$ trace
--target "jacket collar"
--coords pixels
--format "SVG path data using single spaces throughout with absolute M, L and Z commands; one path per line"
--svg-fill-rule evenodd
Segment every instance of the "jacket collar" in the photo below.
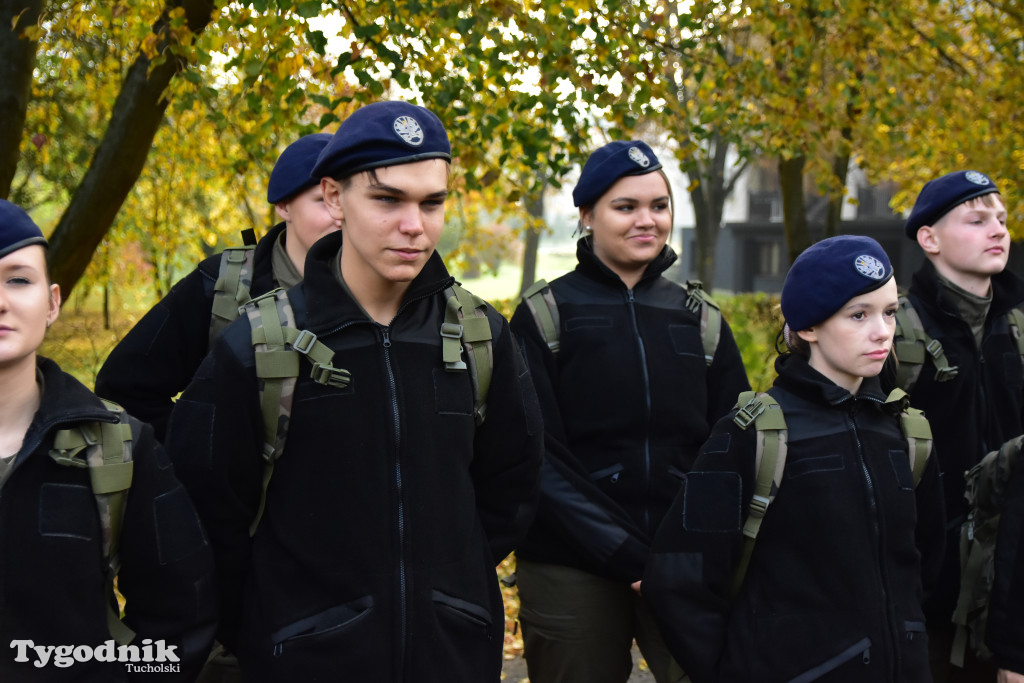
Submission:
M 273 274 L 272 261 L 274 246 L 286 228 L 286 223 L 282 221 L 273 227 L 256 245 L 253 257 L 253 281 L 251 289 L 253 293 L 264 293 L 276 288 L 278 284 Z
M 333 260 L 339 258 L 343 239 L 343 231 L 335 231 L 317 241 L 307 255 L 304 280 L 300 285 L 306 304 L 306 322 L 311 330 L 318 331 L 352 322 L 370 322 L 364 312 L 348 291 L 336 278 L 332 266 Z M 417 299 L 439 293 L 456 281 L 448 272 L 439 254 L 435 249 L 422 270 L 410 284 L 403 298 L 402 307 Z
M 1024 303 L 1024 280 L 1007 268 L 992 277 L 992 302 L 989 312 L 990 319 L 1006 314 L 1009 310 Z M 933 263 L 927 257 L 919 269 L 913 275 L 913 287 L 924 300 L 931 302 L 942 310 L 948 313 L 959 316 L 958 310 L 954 302 L 950 301 L 939 280 L 939 275 Z
M 839 386 L 810 366 L 807 359 L 797 354 L 791 353 L 781 355 L 776 359 L 775 366 L 778 376 L 774 385 L 784 390 L 814 402 L 837 406 L 852 400 L 866 399 L 873 402 L 884 403 L 887 397 L 882 391 L 879 376 L 864 378 L 856 395 Z
M 593 238 L 590 234 L 580 238 L 577 243 L 577 256 L 578 264 L 576 269 L 582 274 L 595 280 L 603 281 L 617 285 L 623 285 L 621 278 L 596 256 L 593 247 Z M 671 247 L 666 244 L 658 255 L 647 266 L 637 286 L 638 287 L 645 283 L 658 277 L 676 261 L 677 256 Z

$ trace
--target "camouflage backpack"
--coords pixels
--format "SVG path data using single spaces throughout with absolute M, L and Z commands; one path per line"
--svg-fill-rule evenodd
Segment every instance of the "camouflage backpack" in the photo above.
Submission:
M 1019 460 L 1023 436 L 1019 436 L 986 455 L 981 461 L 965 473 L 966 484 L 965 495 L 969 513 L 961 527 L 960 543 L 961 585 L 953 621 L 957 625 L 950 661 L 957 666 L 963 667 L 966 648 L 970 647 L 983 662 L 991 660 L 992 654 L 985 644 L 985 631 L 995 572 L 995 549 L 1001 512 L 1004 507 L 1006 488 Z
M 339 388 L 347 387 L 351 376 L 348 370 L 331 365 L 335 353 L 310 331 L 297 329 L 293 311 L 285 289 L 277 289 L 249 301 L 243 307 L 251 327 L 264 431 L 263 457 L 265 464 L 261 497 L 257 513 L 250 527 L 250 535 L 254 534 L 265 509 L 267 491 L 274 467 L 284 450 L 291 413 L 293 394 L 302 356 L 311 364 L 310 376 L 315 382 Z M 490 325 L 485 302 L 457 284 L 445 289 L 446 307 L 444 321 L 441 325 L 442 361 L 448 372 L 468 372 L 472 383 L 474 402 L 474 419 L 478 427 L 486 417 L 486 403 L 493 363 Z
M 738 411 L 733 420 L 743 430 L 753 425 L 756 430 L 755 473 L 754 491 L 747 511 L 748 515 L 743 527 L 744 547 L 740 562 L 733 577 L 733 595 L 738 594 L 751 560 L 755 544 L 762 522 L 782 483 L 788 447 L 788 430 L 781 407 L 773 397 L 763 392 L 747 391 L 740 394 L 737 401 Z M 910 407 L 906 393 L 899 389 L 893 389 L 884 403 L 898 405 L 901 431 L 907 441 L 909 462 L 915 487 L 923 475 L 932 448 L 932 435 L 929 423 L 921 411 Z
M 102 560 L 107 596 L 114 595 L 114 581 L 120 568 L 120 537 L 127 495 L 131 485 L 133 472 L 133 436 L 126 412 L 116 403 L 101 399 L 107 409 L 117 417 L 117 422 L 83 422 L 72 428 L 57 431 L 49 455 L 59 465 L 89 469 L 91 487 L 96 501 L 102 533 Z M 136 635 L 120 618 L 108 601 L 107 620 L 110 635 L 119 645 L 127 645 Z
M 537 327 L 548 346 L 555 355 L 559 353 L 560 317 L 556 301 L 548 283 L 542 279 L 534 283 L 523 293 L 522 300 L 531 314 Z M 706 365 L 711 367 L 721 334 L 722 317 L 719 307 L 703 289 L 700 281 L 690 280 L 685 283 L 685 288 L 688 294 L 686 305 L 687 309 L 700 316 L 701 321 L 700 332 Z

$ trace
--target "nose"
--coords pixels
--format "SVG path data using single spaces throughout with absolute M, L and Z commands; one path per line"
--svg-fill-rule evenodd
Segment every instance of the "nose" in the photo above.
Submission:
M 401 213 L 399 224 L 399 231 L 403 234 L 414 236 L 424 233 L 423 220 L 419 207 L 414 204 Z
M 1008 234 L 1008 229 L 1005 223 L 998 219 L 992 219 L 991 236 L 995 238 L 1001 238 L 1007 234 Z
M 636 225 L 639 227 L 652 227 L 656 224 L 653 213 L 649 207 L 640 207 L 636 213 Z
M 895 328 L 895 319 L 884 315 L 880 315 L 874 318 L 874 323 L 871 329 L 872 339 L 876 341 L 884 341 L 893 339 Z

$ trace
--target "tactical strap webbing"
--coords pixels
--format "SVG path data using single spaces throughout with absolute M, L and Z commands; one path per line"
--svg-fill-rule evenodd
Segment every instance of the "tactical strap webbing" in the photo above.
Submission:
M 744 430 L 753 424 L 757 432 L 756 437 L 755 468 L 756 478 L 753 495 L 748 508 L 748 515 L 743 527 L 744 547 L 740 562 L 734 575 L 733 596 L 738 593 L 746 574 L 753 552 L 755 542 L 765 515 L 780 487 L 786 461 L 788 429 L 780 406 L 769 394 L 750 391 L 740 393 L 737 403 L 740 407 L 733 421 Z
M 248 246 L 228 248 L 222 252 L 221 257 L 218 278 L 215 284 L 209 336 L 211 347 L 213 342 L 233 320 L 239 316 L 241 307 L 249 300 L 253 275 L 254 246 Z
M 486 302 L 457 284 L 445 290 L 446 301 L 445 320 L 441 325 L 442 357 L 447 372 L 469 371 L 474 393 L 474 419 L 478 427 L 486 418 L 486 403 L 493 365 L 490 324 L 487 317 Z M 463 361 L 463 349 L 467 352 Z
M 950 365 L 941 343 L 928 336 L 919 316 L 908 297 L 901 297 L 899 306 L 896 311 L 898 328 L 894 345 L 895 354 L 898 361 L 897 385 L 910 392 L 919 377 L 927 356 L 931 357 L 936 370 L 935 375 L 936 382 L 944 382 L 952 379 L 958 374 L 958 367 Z
M 704 349 L 706 366 L 711 367 L 721 334 L 722 316 L 720 310 L 716 302 L 703 290 L 702 283 L 697 280 L 689 280 L 684 284 L 689 296 L 685 305 L 692 312 L 701 316 L 701 328 L 700 333 Z
M 119 418 L 116 423 L 96 422 L 84 422 L 73 428 L 57 431 L 49 455 L 57 464 L 89 469 L 91 487 L 95 497 L 103 536 L 102 542 L 103 564 L 107 596 L 113 596 L 115 579 L 120 569 L 120 539 L 127 494 L 131 486 L 133 470 L 132 449 L 133 437 L 127 415 L 120 406 L 104 399 L 103 404 Z M 118 644 L 127 645 L 136 635 L 120 618 L 108 599 L 107 621 L 110 634 Z
M 552 293 L 546 281 L 542 279 L 530 286 L 523 294 L 523 299 L 545 341 L 552 352 L 557 355 L 560 346 L 559 342 L 560 320 L 558 309 Z
M 740 394 L 737 401 L 738 411 L 733 421 L 744 430 L 754 425 L 756 431 L 755 470 L 756 478 L 752 497 L 743 529 L 744 539 L 743 553 L 733 578 L 733 596 L 739 592 L 751 560 L 755 543 L 763 520 L 781 485 L 787 457 L 788 431 L 781 407 L 769 394 L 747 391 Z M 899 405 L 901 431 L 908 444 L 908 457 L 915 488 L 922 478 L 932 448 L 932 435 L 929 423 L 922 412 L 909 406 L 907 393 L 900 389 L 893 389 L 884 403 Z
M 292 407 L 294 388 L 299 373 L 300 355 L 308 358 L 312 365 L 311 378 L 319 383 L 340 388 L 346 387 L 351 377 L 349 371 L 331 366 L 334 353 L 310 331 L 296 329 L 294 314 L 285 290 L 278 288 L 251 301 L 243 307 L 249 319 L 257 374 L 260 384 L 260 401 L 264 431 L 263 457 L 265 462 L 261 495 L 257 513 L 250 527 L 250 535 L 254 534 L 265 509 L 267 491 L 276 461 L 283 453 Z
M 1019 354 L 1021 358 L 1022 368 L 1024 368 L 1024 312 L 1016 308 L 1011 308 L 1008 314 L 1010 330 L 1011 335 L 1015 342 Z
M 690 280 L 685 283 L 685 288 L 688 294 L 685 304 L 687 309 L 700 317 L 700 332 L 706 365 L 711 366 L 721 337 L 722 317 L 719 307 L 703 289 L 700 281 Z M 539 280 L 524 291 L 522 299 L 533 318 L 537 327 L 552 353 L 557 355 L 560 349 L 560 319 L 557 304 L 546 280 Z

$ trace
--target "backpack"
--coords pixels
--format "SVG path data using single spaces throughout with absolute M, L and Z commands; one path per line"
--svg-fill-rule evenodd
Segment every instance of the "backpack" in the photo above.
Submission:
M 252 229 L 242 230 L 244 246 L 225 248 L 221 254 L 218 277 L 215 283 L 208 342 L 210 346 L 229 324 L 240 315 L 240 309 L 250 298 L 254 268 L 255 234 Z
M 950 661 L 957 666 L 963 667 L 965 651 L 968 644 L 981 661 L 991 661 L 992 653 L 985 644 L 985 630 L 995 571 L 995 549 L 999 522 L 1005 499 L 1006 488 L 1019 460 L 1023 435 L 1003 444 L 1000 449 L 990 452 L 977 464 L 965 473 L 966 484 L 965 495 L 969 512 L 961 527 L 960 544 L 961 582 L 957 605 L 953 617 L 956 629 Z
M 716 302 L 703 290 L 701 281 L 695 280 L 687 280 L 684 286 L 688 295 L 685 307 L 695 314 L 699 315 L 701 320 L 700 332 L 706 365 L 711 366 L 721 335 L 722 315 Z M 531 314 L 539 331 L 553 354 L 557 355 L 559 351 L 560 319 L 556 301 L 548 283 L 542 278 L 525 290 L 521 299 Z
M 317 383 L 344 389 L 352 378 L 349 371 L 332 365 L 334 352 L 309 331 L 297 329 L 294 314 L 285 289 L 279 288 L 251 300 L 242 307 L 248 318 L 251 328 L 264 431 L 263 457 L 265 464 L 261 496 L 256 516 L 250 526 L 250 535 L 254 535 L 265 508 L 267 491 L 275 463 L 283 453 L 290 419 L 294 389 L 299 372 L 300 355 L 311 363 L 310 377 Z M 448 372 L 468 372 L 473 386 L 475 425 L 482 424 L 486 416 L 486 404 L 493 365 L 491 334 L 486 302 L 456 283 L 444 290 L 446 301 L 444 320 L 439 331 L 442 340 L 442 360 Z
M 127 495 L 133 476 L 132 430 L 127 414 L 118 404 L 101 399 L 107 409 L 117 417 L 117 423 L 83 422 L 71 428 L 57 431 L 49 455 L 59 465 L 89 469 L 91 487 L 96 500 L 102 532 L 102 560 L 107 596 L 114 595 L 114 581 L 120 568 L 120 537 Z M 107 622 L 110 635 L 120 645 L 126 645 L 134 639 L 135 633 L 123 622 L 108 600 Z
M 898 360 L 897 385 L 909 393 L 913 390 L 927 357 L 931 358 L 935 367 L 935 381 L 945 383 L 958 375 L 958 366 L 950 365 L 941 343 L 928 335 L 918 314 L 907 296 L 900 296 L 897 312 L 897 328 L 895 334 L 894 347 L 895 355 Z M 1008 312 L 1010 331 L 1014 339 L 1024 368 L 1024 314 L 1015 307 Z
M 781 485 L 786 462 L 788 438 L 788 430 L 781 407 L 773 397 L 764 392 L 746 391 L 739 395 L 737 402 L 738 411 L 733 420 L 743 430 L 753 425 L 757 432 L 755 458 L 756 481 L 743 530 L 744 538 L 743 554 L 733 578 L 733 596 L 739 592 L 749 565 L 761 524 Z M 908 444 L 908 455 L 915 488 L 923 475 L 931 451 L 932 439 L 930 425 L 920 410 L 910 407 L 907 394 L 900 389 L 894 389 L 886 399 L 885 404 L 894 403 L 900 407 L 900 424 L 902 433 Z

